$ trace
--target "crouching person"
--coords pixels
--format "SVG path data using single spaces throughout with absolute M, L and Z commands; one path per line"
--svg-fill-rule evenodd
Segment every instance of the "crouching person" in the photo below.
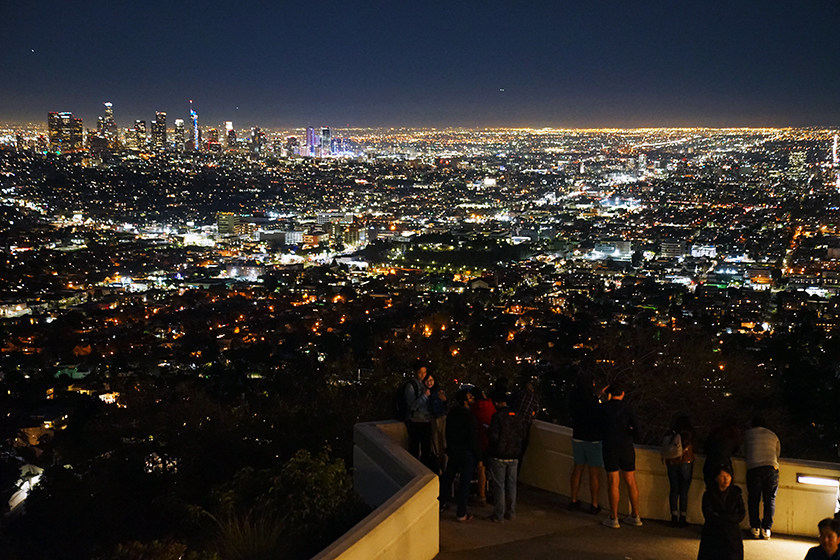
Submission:
M 527 423 L 513 410 L 507 405 L 508 395 L 503 391 L 495 391 L 491 397 L 497 409 L 491 420 L 488 432 L 489 444 L 488 448 L 489 466 L 494 502 L 494 513 L 490 516 L 490 520 L 498 523 L 515 518 L 516 508 L 516 492 L 518 464 L 523 445 Z

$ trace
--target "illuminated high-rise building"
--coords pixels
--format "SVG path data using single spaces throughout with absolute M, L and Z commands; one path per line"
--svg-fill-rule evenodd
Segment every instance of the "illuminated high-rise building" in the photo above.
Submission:
M 145 120 L 135 120 L 135 127 L 134 127 L 137 146 L 141 150 L 145 148 L 147 143 L 146 128 L 146 124 Z
M 152 121 L 152 144 L 155 149 L 162 149 L 166 148 L 167 144 L 166 117 L 166 112 L 156 112 L 156 117 L 154 121 Z
M 312 127 L 308 127 L 306 132 L 306 136 L 307 140 L 306 143 L 307 151 L 306 155 L 312 157 L 316 157 L 316 148 L 318 145 L 319 141 L 316 135 L 315 129 Z
M 257 153 L 261 153 L 266 142 L 265 133 L 258 127 L 254 127 L 251 132 L 251 151 Z
M 191 129 L 191 133 L 192 149 L 196 150 L 200 150 L 200 141 L 199 134 L 198 117 L 197 113 L 192 109 L 192 100 L 190 100 L 190 111 Z
M 226 144 L 228 148 L 235 148 L 236 144 L 236 133 L 233 127 L 232 121 L 225 121 L 225 128 Z
M 288 158 L 294 155 L 299 155 L 299 145 L 297 137 L 291 136 L 286 139 L 285 148 L 285 154 Z
M 115 147 L 118 139 L 118 129 L 114 119 L 113 106 L 111 102 L 104 102 L 105 111 L 105 115 L 102 121 L 103 125 L 101 134 L 107 138 L 111 147 Z
M 184 150 L 186 141 L 186 137 L 185 124 L 183 119 L 175 119 L 175 139 L 176 147 L 179 151 Z
M 83 137 L 84 133 L 82 119 L 76 118 L 69 112 L 49 112 L 48 117 L 49 145 L 50 152 L 65 153 L 82 149 Z
M 321 127 L 320 141 L 320 145 L 321 149 L 320 154 L 321 157 L 325 157 L 331 155 L 332 152 L 331 147 L 331 132 L 329 127 Z

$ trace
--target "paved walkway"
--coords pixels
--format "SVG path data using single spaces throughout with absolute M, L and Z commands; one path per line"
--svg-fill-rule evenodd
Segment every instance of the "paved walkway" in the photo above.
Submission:
M 695 525 L 682 529 L 671 528 L 666 522 L 646 520 L 643 527 L 623 526 L 618 530 L 600 526 L 604 511 L 598 517 L 583 513 L 571 513 L 566 510 L 567 499 L 550 493 L 528 487 L 520 487 L 517 519 L 500 524 L 492 523 L 485 518 L 493 511 L 491 507 L 469 507 L 476 518 L 466 523 L 457 523 L 452 509 L 441 514 L 439 560 L 509 560 L 513 559 L 546 560 L 613 560 L 694 560 L 697 556 L 701 527 Z M 803 560 L 808 548 L 817 545 L 816 538 L 811 540 L 774 535 L 769 541 L 745 540 L 745 560 Z

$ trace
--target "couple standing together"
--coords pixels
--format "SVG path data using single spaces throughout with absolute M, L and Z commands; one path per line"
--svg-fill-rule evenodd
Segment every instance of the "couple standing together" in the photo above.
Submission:
M 591 496 L 590 513 L 597 514 L 602 510 L 598 504 L 599 484 L 599 469 L 604 468 L 607 473 L 610 515 L 601 522 L 606 526 L 619 529 L 618 508 L 620 479 L 624 480 L 630 500 L 631 513 L 623 519 L 624 523 L 634 526 L 642 526 L 639 510 L 639 492 L 635 477 L 635 455 L 634 440 L 641 432 L 638 420 L 632 409 L 625 400 L 625 389 L 621 382 L 614 382 L 598 394 L 594 390 L 594 381 L 590 379 L 580 384 L 572 404 L 573 450 L 575 466 L 571 476 L 571 510 L 580 509 L 579 494 L 582 475 L 588 465 Z M 602 398 L 607 400 L 601 405 Z

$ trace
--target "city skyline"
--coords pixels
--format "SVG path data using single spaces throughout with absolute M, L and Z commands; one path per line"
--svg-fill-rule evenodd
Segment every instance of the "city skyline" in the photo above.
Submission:
M 793 7 L 781 2 L 743 4 L 693 3 L 674 10 L 664 3 L 650 3 L 645 10 L 618 3 L 557 6 L 539 3 L 514 8 L 493 2 L 475 6 L 375 6 L 320 3 L 316 9 L 293 5 L 262 7 L 239 4 L 235 10 L 217 3 L 182 3 L 172 6 L 151 2 L 113 10 L 48 3 L 51 18 L 73 33 L 44 33 L 43 5 L 10 5 L 0 26 L 0 60 L 5 86 L 0 96 L 0 121 L 42 121 L 47 111 L 69 111 L 93 124 L 103 101 L 113 101 L 118 121 L 128 122 L 164 111 L 174 118 L 187 118 L 189 98 L 204 122 L 234 121 L 239 126 L 357 126 L 558 127 L 567 128 L 693 126 L 832 126 L 840 117 L 832 92 L 840 88 L 840 79 L 828 69 L 840 49 L 831 38 L 840 8 L 827 3 Z

